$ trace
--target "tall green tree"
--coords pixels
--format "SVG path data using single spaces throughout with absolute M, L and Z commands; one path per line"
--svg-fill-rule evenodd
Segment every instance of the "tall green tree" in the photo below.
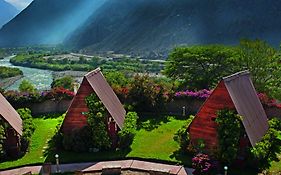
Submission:
M 36 89 L 32 83 L 25 79 L 24 79 L 19 86 L 19 90 L 22 92 L 27 92 L 32 93 L 36 91 Z
M 66 89 L 73 90 L 74 88 L 74 83 L 75 83 L 74 79 L 70 76 L 65 76 L 54 80 L 51 85 L 52 88 L 58 87 L 62 87 Z
M 240 70 L 248 69 L 251 73 L 251 77 L 257 91 L 266 93 L 272 97 L 280 99 L 281 89 L 281 72 L 280 57 L 281 59 L 280 51 L 278 51 L 273 48 L 264 41 L 256 40 L 241 40 L 239 48 L 239 56 L 237 60 L 237 64 Z
M 175 48 L 170 54 L 165 67 L 164 74 L 167 76 L 180 81 L 180 86 L 185 88 L 192 89 L 196 89 L 213 88 L 222 77 L 234 72 L 236 67 L 232 65 L 235 61 L 237 54 L 237 49 L 233 47 L 229 47 L 218 45 L 207 45 L 205 46 L 180 47 Z

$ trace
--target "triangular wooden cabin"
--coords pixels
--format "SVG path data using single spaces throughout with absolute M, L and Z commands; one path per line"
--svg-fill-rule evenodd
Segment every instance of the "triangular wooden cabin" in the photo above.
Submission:
M 0 92 L 0 120 L 1 120 L 8 124 L 8 128 L 7 126 L 5 133 L 6 133 L 6 138 L 4 142 L 5 150 L 6 150 L 8 155 L 14 157 L 18 156 L 18 154 L 20 150 L 20 136 L 22 136 L 23 124 L 22 120 L 20 116 L 17 112 L 5 98 Z
M 191 142 L 195 146 L 199 138 L 205 140 L 206 150 L 216 150 L 218 145 L 217 125 L 215 121 L 218 111 L 224 109 L 235 109 L 239 115 L 243 116 L 242 122 L 249 140 L 252 146 L 259 142 L 264 135 L 267 131 L 269 127 L 267 117 L 262 105 L 258 97 L 250 77 L 250 73 L 247 71 L 243 71 L 224 78 L 219 83 L 207 100 L 203 104 L 196 115 L 193 121 L 188 128 L 190 136 Z
M 92 71 L 85 75 L 79 88 L 68 110 L 61 128 L 64 134 L 69 134 L 75 129 L 79 129 L 87 125 L 87 119 L 85 113 L 89 112 L 85 99 L 86 97 L 93 93 L 95 93 L 104 105 L 108 112 L 109 116 L 113 118 L 117 125 L 119 129 L 122 129 L 124 122 L 126 112 L 123 106 L 114 92 L 106 80 L 101 71 L 100 68 L 98 68 Z

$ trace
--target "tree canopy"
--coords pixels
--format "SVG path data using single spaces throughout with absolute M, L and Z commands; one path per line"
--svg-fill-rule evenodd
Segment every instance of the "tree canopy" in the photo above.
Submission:
M 207 45 L 205 46 L 179 47 L 175 48 L 170 54 L 164 71 L 164 74 L 174 79 L 180 81 L 180 86 L 185 88 L 192 89 L 202 89 L 206 88 L 208 89 L 213 88 L 218 81 L 224 76 L 234 72 L 233 64 L 235 59 L 237 55 L 237 51 L 233 47 L 229 47 L 218 45 Z
M 234 47 L 219 45 L 193 46 L 191 47 L 177 47 L 169 55 L 164 72 L 165 75 L 179 82 L 181 89 L 212 89 L 221 79 L 223 77 L 242 70 L 249 70 L 255 87 L 258 92 L 263 92 L 276 99 L 280 99 L 279 95 L 281 92 L 280 83 L 281 85 L 281 70 L 280 61 L 281 51 L 273 48 L 264 41 L 256 40 L 241 40 L 239 45 Z

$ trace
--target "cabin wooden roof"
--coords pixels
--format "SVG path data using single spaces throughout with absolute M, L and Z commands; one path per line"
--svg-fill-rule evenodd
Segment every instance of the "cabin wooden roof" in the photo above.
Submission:
M 22 120 L 20 116 L 17 112 L 5 98 L 0 92 L 0 116 L 2 116 L 5 121 L 8 122 L 11 127 L 20 135 L 22 135 L 22 131 L 23 127 L 22 124 L 23 126 Z
M 99 67 L 93 71 L 90 72 L 83 77 L 86 78 L 96 94 L 104 105 L 119 127 L 121 130 L 123 127 L 124 121 L 126 113 L 125 109 L 116 95 L 106 80 L 101 71 Z
M 250 73 L 247 71 L 242 71 L 244 72 L 239 72 L 235 74 L 228 77 L 223 78 L 224 83 L 230 96 L 239 115 L 243 116 L 242 121 L 247 134 L 252 146 L 253 146 L 260 141 L 267 131 L 269 127 L 267 117 L 263 107 L 258 97 L 255 89 L 250 77 Z

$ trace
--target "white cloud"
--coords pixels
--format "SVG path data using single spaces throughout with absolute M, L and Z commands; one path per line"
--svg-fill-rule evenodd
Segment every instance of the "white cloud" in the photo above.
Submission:
M 27 7 L 33 0 L 4 0 L 12 4 L 17 8 L 20 10 L 21 10 Z

